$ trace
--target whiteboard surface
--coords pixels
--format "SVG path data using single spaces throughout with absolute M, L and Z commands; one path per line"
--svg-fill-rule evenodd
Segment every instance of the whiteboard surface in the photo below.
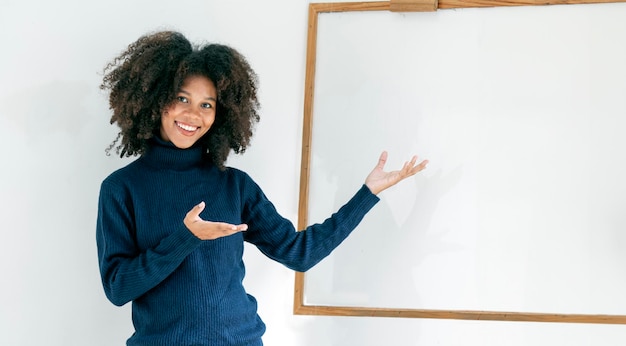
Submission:
M 446 10 L 433 13 L 400 13 L 374 12 L 321 14 L 319 18 L 308 223 L 320 221 L 342 205 L 355 191 L 354 180 L 369 173 L 382 149 L 389 151 L 388 169 L 396 169 L 414 153 L 431 161 L 426 171 L 380 194 L 381 200 L 351 236 L 330 256 L 305 275 L 305 304 L 320 305 L 426 309 L 510 311 L 558 313 L 626 314 L 626 299 L 619 299 L 626 290 L 626 211 L 626 155 L 622 152 L 626 145 L 626 10 L 624 4 L 593 5 Z M 618 31 L 625 40 L 614 41 Z

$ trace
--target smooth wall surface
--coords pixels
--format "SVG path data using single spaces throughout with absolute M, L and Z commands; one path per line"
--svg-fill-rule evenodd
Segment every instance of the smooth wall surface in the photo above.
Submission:
M 0 111 L 0 149 L 3 162 L 0 183 L 0 273 L 4 281 L 0 288 L 0 345 L 122 345 L 132 331 L 129 306 L 115 307 L 104 298 L 98 273 L 95 243 L 95 218 L 99 182 L 113 170 L 130 161 L 104 155 L 104 150 L 116 136 L 117 129 L 109 124 L 110 115 L 106 98 L 99 89 L 102 69 L 114 56 L 142 34 L 157 29 L 178 29 L 193 40 L 226 43 L 238 49 L 246 56 L 260 77 L 262 116 L 252 147 L 244 156 L 234 158 L 228 163 L 250 172 L 283 215 L 296 222 L 306 39 L 307 1 L 283 0 L 261 1 L 120 1 L 82 2 L 74 0 L 44 1 L 1 0 L 0 5 Z M 268 326 L 265 344 L 278 345 L 544 345 L 570 344 L 573 339 L 580 345 L 623 345 L 624 327 L 448 321 L 292 316 L 293 273 L 259 254 L 256 249 L 247 246 L 245 257 L 247 269 L 246 287 L 259 301 L 259 313 Z M 358 158 L 363 161 L 370 160 L 367 170 L 341 179 L 356 190 L 378 157 Z

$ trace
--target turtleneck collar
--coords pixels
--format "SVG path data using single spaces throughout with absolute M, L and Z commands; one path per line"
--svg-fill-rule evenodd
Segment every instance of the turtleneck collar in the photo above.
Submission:
M 178 148 L 171 142 L 163 141 L 157 134 L 149 140 L 148 148 L 141 158 L 144 162 L 153 167 L 178 170 L 189 168 L 202 163 L 203 159 L 203 150 L 201 145 L 197 144 L 187 149 L 182 149 Z

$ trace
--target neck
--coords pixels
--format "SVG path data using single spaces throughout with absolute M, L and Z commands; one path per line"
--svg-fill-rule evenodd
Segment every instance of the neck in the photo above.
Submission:
M 157 168 L 176 169 L 185 169 L 203 163 L 203 149 L 200 143 L 186 149 L 182 149 L 175 146 L 172 142 L 165 141 L 155 135 L 149 142 L 148 150 L 142 155 L 142 159 L 148 164 Z

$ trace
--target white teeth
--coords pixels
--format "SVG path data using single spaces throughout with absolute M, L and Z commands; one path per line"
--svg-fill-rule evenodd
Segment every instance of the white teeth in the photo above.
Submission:
M 194 131 L 198 128 L 197 127 L 185 125 L 177 122 L 177 126 L 187 131 Z

